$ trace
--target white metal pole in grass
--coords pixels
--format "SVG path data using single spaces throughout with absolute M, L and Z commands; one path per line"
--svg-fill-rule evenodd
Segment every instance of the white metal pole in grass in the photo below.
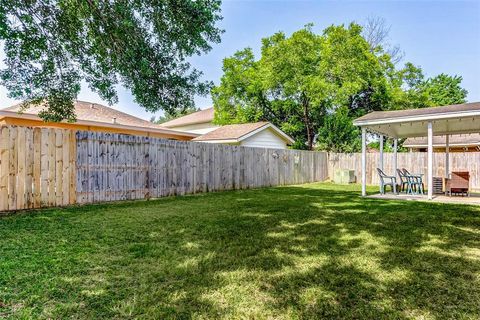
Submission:
M 429 121 L 427 126 L 428 138 L 428 160 L 427 164 L 428 170 L 428 185 L 427 183 L 428 191 L 428 198 L 430 201 L 433 197 L 433 125 L 431 121 Z
M 449 174 L 450 168 L 449 169 L 450 164 L 449 157 L 450 157 L 449 152 L 449 136 L 447 133 L 446 138 L 446 143 L 445 160 L 445 178 L 449 178 Z
M 366 128 L 364 127 L 362 127 L 362 157 L 361 159 L 362 171 L 361 175 L 362 174 L 361 178 L 362 182 L 362 196 L 366 196 Z

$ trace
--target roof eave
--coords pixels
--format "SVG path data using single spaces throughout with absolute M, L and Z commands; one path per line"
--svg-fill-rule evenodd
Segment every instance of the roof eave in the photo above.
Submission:
M 237 139 L 214 139 L 196 140 L 194 138 L 193 142 L 198 142 L 215 143 L 238 143 L 241 142 Z
M 474 117 L 480 116 L 480 110 L 475 110 L 473 111 L 467 111 L 451 112 L 435 114 L 421 115 L 411 116 L 397 117 L 393 117 L 380 119 L 364 120 L 358 119 L 353 121 L 353 124 L 360 127 L 365 126 L 391 124 L 409 122 L 417 122 L 428 121 L 443 120 L 463 118 Z

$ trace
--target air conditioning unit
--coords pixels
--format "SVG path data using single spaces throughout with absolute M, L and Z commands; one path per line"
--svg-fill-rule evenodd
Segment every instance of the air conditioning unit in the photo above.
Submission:
M 342 169 L 336 169 L 334 175 L 334 183 L 339 184 L 344 184 L 355 183 L 355 172 L 354 170 Z

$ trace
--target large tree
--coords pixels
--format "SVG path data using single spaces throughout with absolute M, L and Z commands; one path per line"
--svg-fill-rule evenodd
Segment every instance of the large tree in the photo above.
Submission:
M 109 103 L 115 103 L 117 99 L 116 86 L 120 84 L 131 90 L 136 102 L 149 111 L 163 110 L 172 114 L 192 107 L 194 94 L 207 94 L 210 84 L 199 80 L 201 73 L 193 69 L 185 60 L 190 56 L 210 51 L 210 43 L 219 43 L 221 31 L 214 24 L 219 20 L 220 0 L 118 0 L 108 1 L 86 0 L 36 0 L 32 1 L 0 0 L 0 40 L 4 47 L 6 68 L 0 71 L 0 81 L 9 91 L 10 98 L 23 99 L 27 103 L 44 103 L 48 107 L 39 115 L 48 121 L 75 120 L 73 101 L 79 93 L 82 81 Z
M 367 33 L 361 26 L 354 24 L 328 27 L 320 34 L 314 33 L 309 25 L 288 37 L 281 32 L 262 40 L 261 57 L 257 60 L 250 48 L 244 49 L 225 59 L 223 65 L 224 74 L 219 85 L 212 90 L 215 112 L 215 121 L 219 124 L 237 123 L 264 120 L 274 123 L 296 140 L 295 148 L 316 148 L 340 152 L 353 152 L 359 149 L 359 130 L 352 125 L 352 120 L 371 111 L 419 108 L 465 102 L 466 91 L 460 87 L 461 77 L 451 77 L 443 74 L 426 80 L 421 68 L 409 62 L 397 69 L 399 49 L 393 49 L 386 41 L 386 28 L 382 21 L 371 24 Z M 392 61 L 392 54 L 396 55 Z
M 297 142 L 296 147 L 312 149 L 319 129 L 323 124 L 326 115 L 334 111 L 339 106 L 349 105 L 352 109 L 368 107 L 372 109 L 381 109 L 386 83 L 384 76 L 386 70 L 392 68 L 388 55 L 376 55 L 370 50 L 370 46 L 361 34 L 361 27 L 355 23 L 347 26 L 331 26 L 320 35 L 313 32 L 310 25 L 288 36 L 281 32 L 262 40 L 262 57 L 256 61 L 251 49 L 245 49 L 224 60 L 223 69 L 224 73 L 219 86 L 213 89 L 212 93 L 215 109 L 215 121 L 220 124 L 265 120 L 272 122 L 294 137 Z

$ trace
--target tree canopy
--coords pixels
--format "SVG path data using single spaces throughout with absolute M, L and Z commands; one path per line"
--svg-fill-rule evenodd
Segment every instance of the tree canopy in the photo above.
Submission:
M 112 104 L 118 101 L 116 86 L 120 84 L 131 90 L 136 102 L 150 112 L 161 110 L 173 114 L 192 107 L 194 94 L 208 94 L 211 83 L 200 81 L 201 73 L 190 66 L 186 58 L 209 51 L 211 43 L 219 43 L 221 32 L 215 25 L 220 18 L 220 0 L 184 0 L 76 1 L 54 0 L 32 1 L 0 0 L 0 40 L 4 45 L 6 69 L 0 70 L 0 83 L 8 89 L 10 97 L 23 100 L 27 103 L 46 103 L 47 109 L 39 115 L 47 121 L 74 120 L 73 100 L 77 97 L 83 81 L 103 99 Z
M 430 101 L 430 105 L 434 106 L 449 105 L 453 104 L 464 103 L 466 102 L 467 91 L 461 87 L 462 77 L 460 76 L 450 76 L 442 73 L 435 77 L 429 79 L 422 84 L 422 89 Z
M 296 140 L 296 148 L 317 148 L 341 152 L 351 152 L 359 150 L 359 130 L 353 126 L 352 119 L 371 111 L 405 109 L 464 102 L 467 91 L 460 87 L 461 77 L 442 75 L 426 80 L 420 67 L 407 63 L 400 68 L 396 67 L 398 55 L 392 58 L 392 52 L 400 52 L 398 48 L 386 50 L 382 47 L 385 37 L 382 25 L 372 26 L 365 39 L 365 32 L 360 25 L 352 23 L 347 26 L 330 26 L 320 34 L 316 34 L 309 25 L 287 37 L 282 31 L 262 40 L 261 56 L 257 61 L 251 48 L 242 49 L 224 60 L 222 82 L 211 91 L 215 109 L 215 123 L 220 124 L 239 123 L 264 120 L 272 122 Z M 375 32 L 383 33 L 375 37 Z
M 256 62 L 251 49 L 245 49 L 236 53 L 233 57 L 225 59 L 221 84 L 212 91 L 215 108 L 215 121 L 220 124 L 261 120 L 271 121 L 287 133 L 293 136 L 298 143 L 297 147 L 313 148 L 315 136 L 326 115 L 338 106 L 351 105 L 352 109 L 360 108 L 366 104 L 371 108 L 380 109 L 382 97 L 376 93 L 384 91 L 385 82 L 382 76 L 384 70 L 392 67 L 387 56 L 377 56 L 369 50 L 369 44 L 361 35 L 361 26 L 352 23 L 349 27 L 339 26 L 332 26 L 326 29 L 322 35 L 315 34 L 309 25 L 288 37 L 281 32 L 262 40 L 262 57 Z

